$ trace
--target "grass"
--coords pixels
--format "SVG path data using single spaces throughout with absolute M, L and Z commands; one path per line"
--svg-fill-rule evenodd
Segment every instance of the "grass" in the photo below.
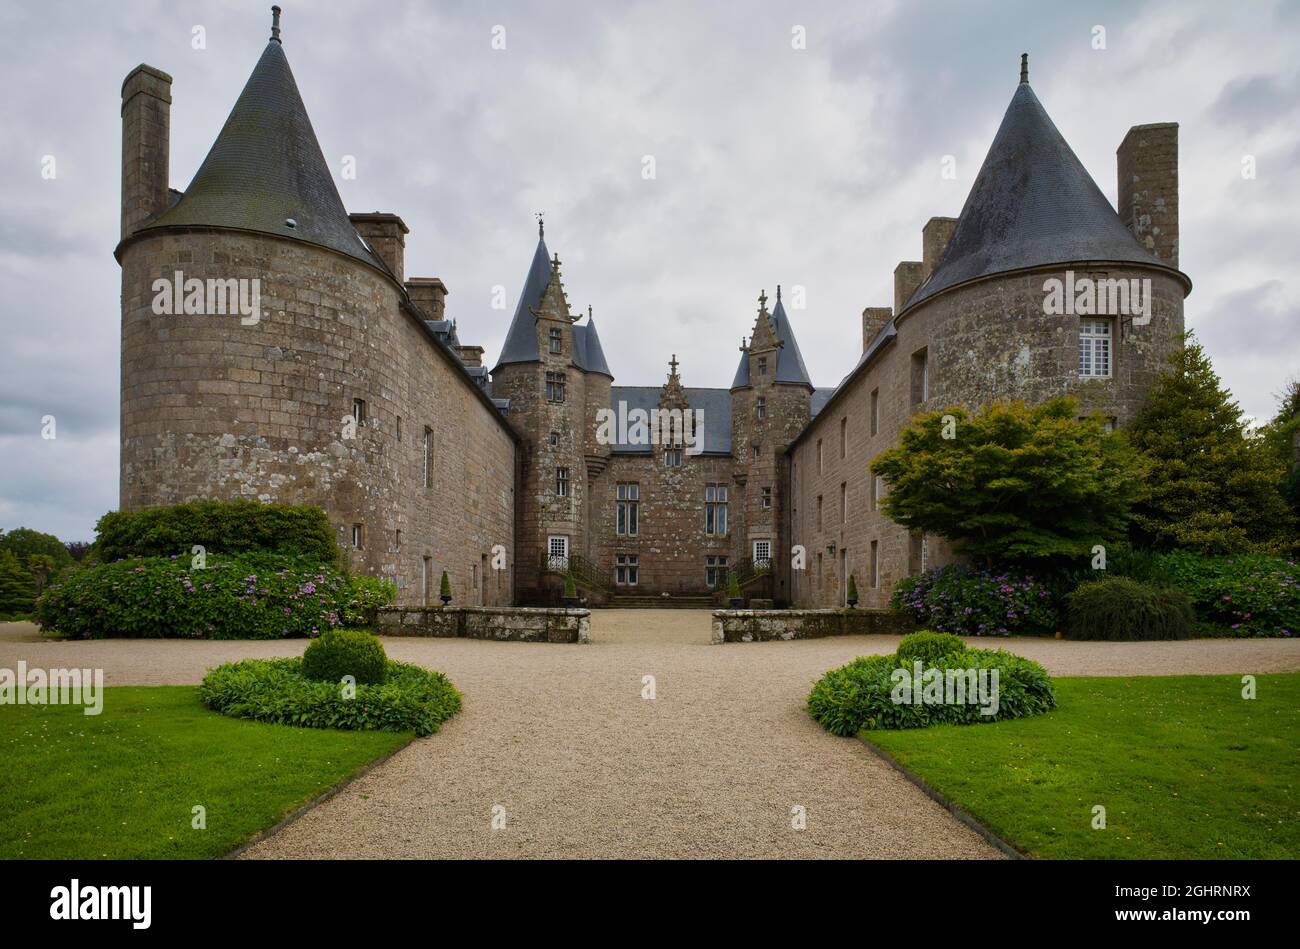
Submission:
M 0 858 L 211 858 L 221 856 L 367 764 L 407 743 L 411 734 L 307 729 L 232 719 L 201 707 L 193 687 L 108 687 L 100 716 L 86 716 L 80 706 L 0 706 Z M 206 809 L 206 829 L 192 828 L 195 805 Z
M 1034 718 L 903 731 L 866 730 L 861 734 L 1016 847 L 1035 856 L 1056 858 L 1227 859 L 1295 858 L 1300 852 L 1300 771 L 1295 747 L 1300 733 L 1300 673 L 1257 676 L 1257 699 L 1243 700 L 1241 676 L 1104 677 L 1055 679 L 1058 710 Z M 1106 830 L 1092 830 L 1094 804 L 1105 806 Z

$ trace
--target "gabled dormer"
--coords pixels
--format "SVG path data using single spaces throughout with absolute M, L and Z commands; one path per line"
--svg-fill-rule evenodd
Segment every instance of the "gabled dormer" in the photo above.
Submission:
M 813 388 L 782 300 L 780 284 L 778 285 L 775 308 L 769 313 L 765 291 L 759 297 L 759 309 L 750 338 L 741 345 L 742 357 L 731 387 L 733 391 L 740 388 L 763 387 L 773 384 L 789 384 L 806 386 L 809 390 Z

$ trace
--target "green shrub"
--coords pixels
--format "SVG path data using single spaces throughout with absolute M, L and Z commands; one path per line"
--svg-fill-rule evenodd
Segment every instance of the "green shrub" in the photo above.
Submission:
M 448 572 L 444 569 L 442 572 L 440 582 L 440 596 L 445 602 L 449 601 L 452 595 Z
M 1290 637 L 1300 632 L 1300 565 L 1291 559 L 1260 554 L 1218 556 L 1198 554 L 1188 551 L 1174 551 L 1154 557 L 1147 568 L 1150 581 L 1177 587 L 1189 596 L 1198 619 L 1233 635 L 1244 637 Z
M 996 714 L 984 715 L 978 701 L 923 703 L 912 704 L 900 692 L 902 681 L 911 682 L 917 659 L 909 666 L 901 665 L 894 656 L 864 656 L 825 674 L 814 686 L 806 703 L 812 717 L 831 733 L 844 736 L 866 729 L 895 729 L 918 728 L 938 724 L 972 724 L 1039 715 L 1057 707 L 1051 679 L 1044 668 L 1037 663 L 1002 650 L 967 649 L 921 665 L 923 675 L 937 675 L 946 683 L 949 671 L 968 670 L 998 670 Z
M 850 574 L 848 580 L 846 600 L 850 603 L 856 603 L 859 598 L 854 574 Z
M 735 570 L 728 571 L 728 595 L 730 599 L 737 599 L 741 598 L 741 592 L 737 575 Z
M 314 635 L 338 625 L 352 595 L 348 581 L 335 570 L 275 554 L 252 554 L 235 557 L 209 556 L 203 569 L 192 569 L 189 557 L 153 557 L 119 561 L 74 569 L 37 599 L 36 618 L 43 627 L 70 636 L 96 638 L 129 637 L 172 637 L 222 639 L 270 639 Z
M 20 562 L 17 556 L 10 550 L 0 550 L 0 621 L 26 617 L 32 612 L 36 597 L 36 584 L 32 575 Z
M 565 579 L 564 596 L 567 598 L 576 598 L 577 594 L 576 584 L 572 573 L 566 573 Z
M 1032 575 L 1008 571 L 978 571 L 963 565 L 951 564 L 900 580 L 895 586 L 890 605 L 913 615 L 926 628 L 967 636 L 982 636 L 1019 634 L 1038 635 L 1055 632 L 1058 620 L 1056 601 L 1047 585 Z
M 19 527 L 7 532 L 0 531 L 0 551 L 11 551 L 23 565 L 27 565 L 32 555 L 46 555 L 53 561 L 55 572 L 60 571 L 71 565 L 73 558 L 66 545 L 54 535 L 23 527 Z
M 387 669 L 387 658 L 382 645 L 374 635 L 366 631 L 347 629 L 335 629 L 324 633 L 308 645 L 303 655 L 302 674 L 310 680 L 337 683 L 347 675 L 352 676 L 357 684 L 377 684 L 383 682 Z
M 414 665 L 389 661 L 383 684 L 357 684 L 352 695 L 336 683 L 311 680 L 302 674 L 303 659 L 250 660 L 218 666 L 206 675 L 198 691 L 201 701 L 208 707 L 229 716 L 302 727 L 365 730 L 411 731 L 420 736 L 430 735 L 461 708 L 461 696 L 444 674 Z
M 963 640 L 957 636 L 949 633 L 941 633 L 930 631 L 921 631 L 903 636 L 894 656 L 900 664 L 907 665 L 918 659 L 928 662 L 932 662 L 942 657 L 964 652 L 967 647 Z
M 1190 597 L 1176 589 L 1151 586 L 1126 577 L 1105 577 L 1098 580 L 1082 583 L 1067 599 L 1067 637 L 1079 640 L 1133 640 L 1138 641 L 1184 639 L 1191 635 L 1194 618 Z
M 231 555 L 248 552 L 263 551 L 301 557 L 332 568 L 338 565 L 338 552 L 332 528 L 324 511 L 318 507 L 260 503 L 252 500 L 201 500 L 131 512 L 116 511 L 103 515 L 97 525 L 96 552 L 102 563 L 132 557 L 181 555 L 188 559 L 194 546 L 202 546 L 208 554 Z
M 396 585 L 389 579 L 364 575 L 355 575 L 349 578 L 350 596 L 340 616 L 341 624 L 345 626 L 374 626 L 377 620 L 377 611 L 395 601 L 397 593 Z

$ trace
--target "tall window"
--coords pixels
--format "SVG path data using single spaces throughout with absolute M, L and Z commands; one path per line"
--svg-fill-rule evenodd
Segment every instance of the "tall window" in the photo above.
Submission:
M 1102 319 L 1084 319 L 1080 321 L 1079 340 L 1079 375 L 1083 377 L 1096 378 L 1109 378 L 1111 374 L 1111 321 Z
M 823 473 L 824 467 L 823 443 L 822 439 L 818 439 L 816 445 L 817 465 L 819 474 Z
M 352 415 L 355 422 L 358 427 L 362 427 L 366 425 L 367 419 L 367 405 L 365 400 L 358 398 L 353 398 L 353 406 Z
M 839 443 L 839 453 L 841 459 L 845 459 L 847 452 L 847 417 L 841 419 L 839 433 L 840 438 Z
M 549 433 L 549 443 L 550 447 L 554 448 L 559 446 L 559 435 L 556 431 Z
M 924 348 L 914 353 L 911 358 L 911 402 L 914 406 L 929 400 L 928 351 Z
M 565 401 L 565 372 L 545 372 L 545 386 L 546 400 L 550 402 L 561 403 Z
M 728 558 L 725 556 L 711 555 L 706 557 L 706 585 L 713 589 L 725 581 L 727 574 Z
M 871 393 L 870 406 L 870 434 L 873 436 L 877 434 L 879 430 L 879 389 L 877 388 Z
M 549 352 L 558 354 L 562 352 L 562 331 L 558 328 L 552 328 L 548 330 L 549 348 Z
M 879 559 L 879 542 L 876 540 L 872 540 L 870 546 L 870 568 L 871 584 L 872 588 L 878 588 L 880 584 Z
M 360 523 L 352 525 L 352 547 L 356 549 L 362 549 L 364 540 L 364 526 Z
M 842 482 L 840 486 L 840 504 L 841 524 L 846 523 L 848 510 L 847 499 L 847 482 Z
M 705 533 L 709 535 L 726 535 L 727 527 L 728 487 L 724 484 L 708 484 L 705 488 Z
M 569 565 L 568 561 L 569 539 L 566 535 L 549 535 L 547 541 L 548 563 L 550 569 L 557 570 L 567 570 Z
M 631 554 L 617 554 L 616 559 L 616 583 L 620 585 L 634 585 L 638 584 L 639 564 L 639 555 Z
M 423 432 L 422 455 L 422 479 L 425 489 L 432 487 L 432 462 L 433 432 L 427 425 Z
M 557 497 L 567 497 L 569 492 L 569 470 L 564 467 L 556 467 L 555 493 Z
M 761 356 L 757 358 L 758 374 L 761 375 L 767 375 L 767 356 Z
M 396 439 L 399 443 L 402 439 L 402 418 L 400 415 L 396 417 Z
M 766 415 L 766 401 L 764 397 L 758 397 L 756 403 L 756 415 L 759 420 L 765 419 Z
M 761 509 L 766 510 L 771 509 L 772 503 L 772 488 L 769 486 L 763 486 L 760 490 L 760 503 Z
M 616 534 L 623 536 L 636 536 L 638 532 L 639 496 L 639 483 L 617 483 L 616 488 Z
M 817 529 L 819 532 L 823 530 L 823 495 L 818 495 L 816 500 L 817 516 Z

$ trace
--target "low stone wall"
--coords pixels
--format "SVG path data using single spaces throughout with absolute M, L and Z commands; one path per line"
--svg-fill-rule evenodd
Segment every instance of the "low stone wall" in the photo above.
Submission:
M 376 633 L 388 636 L 417 636 L 562 643 L 590 643 L 590 611 L 585 609 L 560 609 L 504 607 L 430 607 L 392 607 L 378 611 Z
M 845 635 L 876 634 L 902 635 L 915 630 L 918 626 L 908 614 L 890 610 L 839 609 L 835 610 L 715 610 L 712 615 L 712 640 L 713 644 L 815 638 Z

